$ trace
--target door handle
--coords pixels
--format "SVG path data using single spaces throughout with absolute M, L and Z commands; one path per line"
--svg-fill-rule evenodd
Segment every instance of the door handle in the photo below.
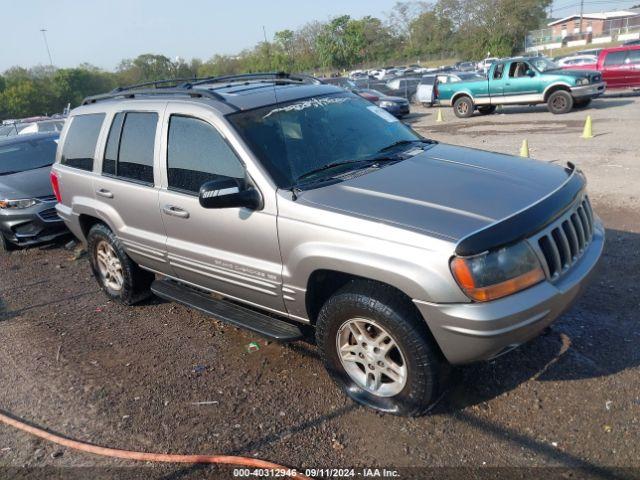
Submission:
M 114 196 L 112 192 L 102 188 L 101 188 L 97 190 L 96 189 L 96 194 L 103 197 L 108 198 L 113 198 Z
M 181 218 L 189 218 L 190 215 L 189 212 L 179 207 L 171 205 L 165 205 L 162 210 L 162 211 L 167 215 L 173 216 Z

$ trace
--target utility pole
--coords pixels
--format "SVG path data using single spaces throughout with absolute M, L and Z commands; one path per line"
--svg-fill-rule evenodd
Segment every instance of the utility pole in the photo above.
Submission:
M 584 0 L 581 0 L 580 3 L 580 11 L 579 30 L 579 34 L 582 34 L 583 24 L 583 20 L 584 4 Z
M 50 64 L 51 67 L 53 67 L 53 63 L 51 54 L 46 35 L 47 30 L 45 28 L 39 29 L 41 30 L 45 45 L 47 51 Z

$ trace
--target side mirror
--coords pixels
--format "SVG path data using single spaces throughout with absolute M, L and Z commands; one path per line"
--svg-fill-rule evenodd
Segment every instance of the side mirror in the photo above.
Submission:
M 535 72 L 533 70 L 529 69 L 526 71 L 526 75 L 530 77 L 535 77 Z
M 199 203 L 203 208 L 212 209 L 242 207 L 254 210 L 261 209 L 263 205 L 262 198 L 259 192 L 244 179 L 240 179 L 229 177 L 221 177 L 218 179 L 209 181 L 204 183 L 201 187 L 199 193 Z

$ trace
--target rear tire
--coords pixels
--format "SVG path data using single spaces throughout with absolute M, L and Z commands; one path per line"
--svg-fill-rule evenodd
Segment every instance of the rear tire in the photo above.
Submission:
M 487 115 L 495 113 L 496 107 L 495 105 L 491 105 L 489 106 L 482 106 L 478 107 L 478 110 L 481 115 Z
M 425 413 L 436 404 L 444 390 L 448 369 L 448 365 L 415 307 L 390 287 L 364 280 L 350 282 L 327 301 L 320 311 L 316 327 L 316 340 L 325 366 L 330 376 L 346 394 L 356 402 L 377 410 L 403 416 L 417 416 Z
M 474 104 L 470 97 L 466 96 L 462 96 L 455 100 L 453 106 L 454 114 L 459 118 L 467 118 L 472 116 L 475 108 Z
M 150 286 L 155 278 L 153 274 L 140 268 L 137 264 L 132 261 L 113 232 L 104 224 L 98 223 L 91 228 L 87 237 L 88 248 L 87 249 L 92 271 L 98 283 L 108 297 L 125 305 L 132 305 L 151 296 Z
M 591 104 L 592 99 L 590 98 L 586 99 L 580 100 L 574 100 L 574 102 L 573 107 L 577 109 L 580 108 L 585 108 Z
M 551 94 L 548 98 L 547 102 L 547 106 L 549 111 L 554 114 L 563 114 L 567 113 L 572 110 L 573 104 L 573 98 L 570 93 L 564 90 L 557 90 Z

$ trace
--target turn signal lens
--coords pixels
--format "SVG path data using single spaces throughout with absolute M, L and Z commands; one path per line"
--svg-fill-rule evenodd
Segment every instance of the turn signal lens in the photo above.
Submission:
M 483 302 L 498 299 L 525 289 L 534 285 L 544 280 L 545 276 L 539 261 L 535 254 L 527 243 L 523 242 L 477 256 L 471 257 L 454 257 L 451 262 L 451 270 L 455 279 L 467 296 L 476 301 Z

